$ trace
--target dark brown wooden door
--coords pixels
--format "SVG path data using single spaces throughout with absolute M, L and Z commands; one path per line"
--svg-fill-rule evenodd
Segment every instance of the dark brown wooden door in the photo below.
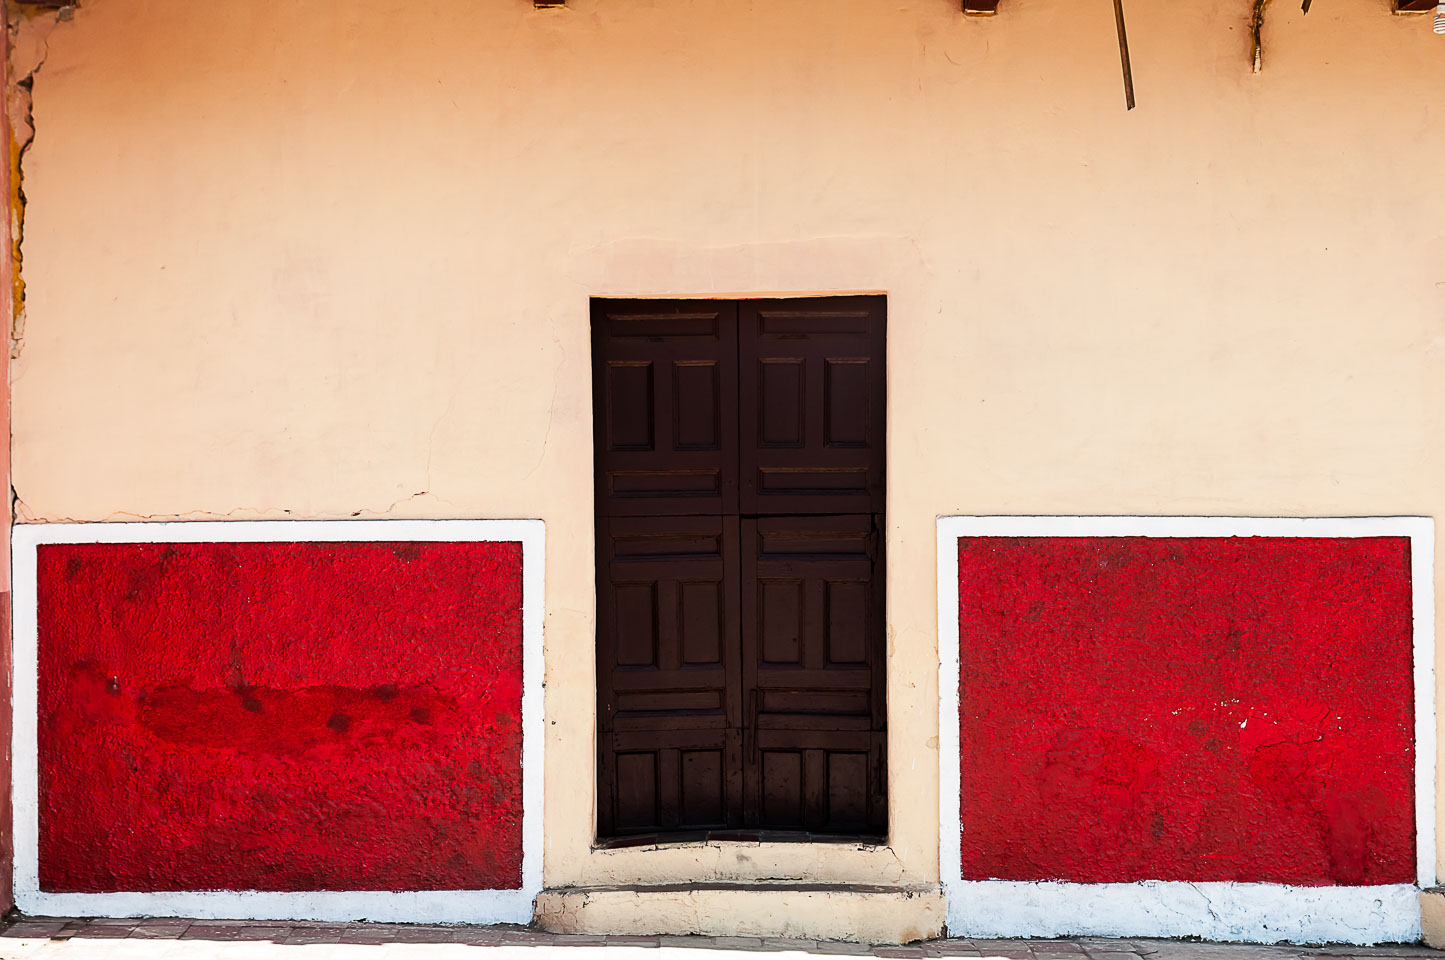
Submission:
M 884 297 L 841 297 L 754 301 L 593 301 L 598 606 L 599 836 L 604 837 L 742 829 L 879 837 L 886 831 L 883 520 L 884 480 Z

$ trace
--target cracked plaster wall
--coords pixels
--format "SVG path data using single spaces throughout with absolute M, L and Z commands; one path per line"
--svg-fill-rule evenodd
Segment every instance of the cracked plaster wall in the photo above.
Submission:
M 15 484 L 24 521 L 153 517 L 540 517 L 548 522 L 548 884 L 773 876 L 920 882 L 937 879 L 934 517 L 954 513 L 1442 514 L 1445 466 L 1445 196 L 1425 176 L 1445 150 L 1437 104 L 1442 48 L 1425 23 L 1361 3 L 1271 14 L 1266 72 L 1252 75 L 1244 0 L 1129 8 L 1138 110 L 1124 112 L 1109 11 L 1019 2 L 988 21 L 965 21 L 950 2 L 572 0 L 565 9 L 445 0 L 421 6 L 374 0 L 343 4 L 92 0 L 52 30 L 33 92 L 34 141 L 24 157 L 25 338 L 13 371 Z M 892 842 L 885 848 L 592 850 L 592 484 L 587 296 L 883 290 L 890 294 L 889 693 Z M 35 44 L 39 21 L 18 25 L 16 50 Z

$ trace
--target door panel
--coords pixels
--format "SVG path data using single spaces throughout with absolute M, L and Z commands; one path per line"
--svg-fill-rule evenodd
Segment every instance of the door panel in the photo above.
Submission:
M 599 825 L 604 835 L 725 825 L 740 822 L 741 782 L 741 701 L 738 606 L 738 532 L 736 519 L 711 517 L 621 517 L 599 521 L 598 560 L 598 705 L 601 794 Z
M 769 829 L 795 829 L 826 833 L 886 830 L 881 754 L 886 720 L 882 644 L 868 642 L 883 635 L 883 590 L 881 542 L 876 518 L 869 516 L 802 516 L 747 519 L 741 521 L 742 579 L 742 681 L 748 692 L 749 757 L 745 765 L 746 805 L 754 824 Z
M 599 543 L 599 668 L 607 674 L 599 679 L 599 719 L 604 728 L 623 727 L 640 728 L 659 721 L 669 726 L 739 726 L 737 521 L 714 518 L 614 518 L 606 522 L 604 539 Z
M 724 301 L 698 300 L 668 301 L 593 300 L 592 309 L 597 512 L 602 516 L 717 515 L 737 513 L 737 379 L 736 304 Z
M 825 834 L 882 837 L 886 834 L 885 771 L 883 762 L 885 734 L 879 733 L 846 737 L 817 731 L 799 733 L 761 730 L 757 732 L 757 776 L 747 780 L 745 805 L 758 814 L 754 823 L 761 829 Z
M 606 736 L 602 780 L 599 830 L 603 836 L 736 827 L 742 823 L 741 735 L 736 731 L 662 730 L 639 732 L 617 732 Z
M 872 296 L 743 301 L 739 306 L 740 510 L 743 515 L 877 513 L 883 513 L 885 433 L 885 298 Z

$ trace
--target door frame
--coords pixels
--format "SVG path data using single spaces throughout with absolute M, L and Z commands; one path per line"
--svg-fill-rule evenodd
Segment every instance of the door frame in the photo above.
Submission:
M 869 661 L 873 674 L 870 715 L 875 726 L 866 755 L 870 781 L 876 784 L 867 802 L 871 809 L 876 794 L 883 809 L 881 831 L 865 828 L 856 834 L 818 838 L 839 840 L 860 848 L 887 848 L 891 834 L 891 778 L 888 763 L 888 697 L 889 655 L 887 603 L 888 590 L 887 539 L 887 479 L 888 445 L 891 435 L 889 428 L 888 381 L 889 352 L 887 348 L 888 318 L 888 294 L 878 291 L 856 292 L 829 292 L 810 294 L 780 294 L 679 296 L 675 294 L 658 296 L 632 295 L 624 297 L 598 296 L 589 297 L 588 321 L 589 371 L 594 377 L 591 392 L 594 402 L 590 434 L 593 440 L 594 540 L 593 558 L 597 616 L 594 622 L 593 639 L 594 660 L 597 670 L 593 677 L 594 730 L 595 740 L 593 745 L 594 769 L 592 847 L 594 851 L 611 849 L 620 846 L 633 846 L 623 834 L 601 838 L 603 794 L 612 784 L 613 778 L 603 769 L 600 659 L 603 615 L 608 608 L 602 597 L 602 555 L 600 537 L 602 528 L 620 515 L 604 512 L 604 480 L 597 446 L 602 437 L 604 411 L 598 408 L 604 401 L 604 388 L 596 379 L 600 342 L 594 319 L 598 302 L 614 300 L 636 303 L 656 302 L 660 305 L 675 305 L 678 301 L 725 302 L 734 306 L 734 333 L 740 336 L 748 306 L 756 304 L 802 300 L 874 300 L 878 302 L 861 306 L 860 316 L 875 315 L 876 334 L 868 334 L 869 356 L 877 355 L 879 371 L 876 382 L 871 379 L 864 388 L 869 401 L 867 408 L 868 415 L 881 417 L 873 424 L 879 435 L 879 443 L 866 449 L 877 449 L 877 474 L 870 466 L 867 481 L 871 506 L 867 512 L 857 512 L 857 504 L 842 495 L 825 498 L 828 509 L 818 511 L 819 519 L 841 514 L 867 518 L 871 513 L 876 541 L 872 594 L 877 618 L 876 637 L 869 636 Z M 738 447 L 730 458 L 737 471 L 732 494 L 736 501 L 736 509 L 741 516 L 744 482 L 741 474 L 746 467 L 747 452 L 741 447 L 751 432 L 741 421 L 746 405 L 741 403 L 743 390 L 750 381 L 744 368 L 749 346 L 740 344 L 733 371 L 738 381 L 732 392 L 739 408 L 732 412 L 738 428 Z M 743 764 L 737 774 L 747 781 L 749 768 L 746 753 L 758 749 L 758 731 L 747 724 L 756 722 L 754 706 L 757 699 L 745 688 L 740 692 L 744 699 Z M 758 841 L 759 827 L 729 827 L 719 832 L 743 833 L 750 842 L 771 842 L 767 837 Z M 679 829 L 694 836 L 680 837 L 675 841 L 662 834 L 658 843 L 697 841 L 696 831 Z M 744 810 L 749 802 L 757 799 L 758 784 L 754 783 L 745 790 Z M 784 326 L 796 316 L 806 318 L 806 314 L 794 315 L 779 313 Z M 744 527 L 757 522 L 763 515 L 741 518 Z M 816 422 L 826 437 L 827 419 L 821 419 Z M 831 379 L 825 372 L 821 387 L 826 392 Z M 762 325 L 768 322 L 754 310 L 754 319 Z M 813 411 L 819 418 L 826 418 L 826 410 Z M 741 558 L 742 568 L 749 568 L 748 558 Z M 749 605 L 744 602 L 734 618 Z M 790 466 L 782 466 L 785 473 L 795 469 Z M 761 491 L 755 490 L 751 496 L 758 497 Z M 724 455 L 723 461 L 726 468 L 729 458 Z M 730 784 L 726 794 L 733 793 Z M 851 511 L 846 508 L 851 504 L 855 509 Z M 855 332 L 847 330 L 844 337 Z M 727 756 L 733 753 L 729 746 Z

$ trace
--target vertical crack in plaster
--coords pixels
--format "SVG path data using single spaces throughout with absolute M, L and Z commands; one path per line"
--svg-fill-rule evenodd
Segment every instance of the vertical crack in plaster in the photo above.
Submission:
M 6 23 L 5 122 L 9 124 L 9 195 L 7 199 L 10 234 L 10 288 L 9 358 L 14 360 L 20 357 L 24 345 L 25 325 L 25 286 L 22 272 L 24 227 L 26 198 L 23 187 L 23 162 L 34 140 L 33 90 L 35 79 L 49 56 L 49 35 L 59 24 L 73 19 L 75 7 L 70 4 L 53 11 L 6 5 Z M 36 519 L 11 482 L 9 486 L 11 523 L 32 521 Z M 7 442 L 13 443 L 13 437 L 7 435 Z
M 10 7 L 7 19 L 9 61 L 7 75 L 6 110 L 10 131 L 9 157 L 11 184 L 9 202 L 12 272 L 11 292 L 10 357 L 17 360 L 23 350 L 26 318 L 26 293 L 22 269 L 26 202 L 23 163 L 36 135 L 33 107 L 33 83 L 49 56 L 49 35 L 59 24 L 73 19 L 75 6 L 63 6 L 52 13 Z
M 23 183 L 23 160 L 34 139 L 32 96 L 34 77 L 45 61 L 43 57 L 28 74 L 8 85 L 7 108 L 11 130 L 9 158 L 11 179 L 10 216 L 12 271 L 11 296 L 10 359 L 18 359 L 23 347 L 25 319 L 25 290 L 22 270 L 24 218 L 26 199 Z
M 566 361 L 566 351 L 560 338 L 554 332 L 553 341 L 560 355 L 554 368 L 553 382 L 554 386 L 547 413 L 547 421 L 537 462 L 527 474 L 524 479 L 528 479 L 538 471 L 544 462 L 550 438 L 551 431 L 556 414 L 556 403 L 561 381 L 561 372 Z
M 1252 49 L 1252 71 L 1257 74 L 1262 71 L 1262 32 L 1265 15 L 1265 9 L 1269 0 L 1254 0 L 1252 8 L 1251 25 Z

